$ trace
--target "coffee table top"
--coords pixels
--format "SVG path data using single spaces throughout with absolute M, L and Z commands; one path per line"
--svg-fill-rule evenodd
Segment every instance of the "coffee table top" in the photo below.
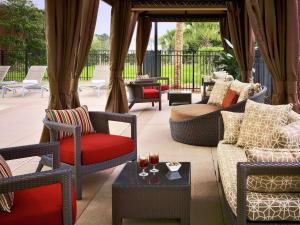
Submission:
M 179 95 L 180 94 L 190 95 L 193 93 L 189 90 L 171 90 L 170 89 L 169 94 L 174 94 L 172 95 L 177 94 Z
M 113 184 L 113 187 L 177 187 L 190 186 L 191 176 L 191 166 L 190 162 L 181 162 L 181 167 L 178 172 L 170 172 L 164 162 L 160 163 L 155 167 L 159 169 L 159 172 L 154 174 L 148 171 L 153 167 L 150 165 L 146 171 L 150 174 L 146 177 L 142 177 L 138 174 L 142 171 L 138 166 L 137 162 L 128 162 L 123 169 Z

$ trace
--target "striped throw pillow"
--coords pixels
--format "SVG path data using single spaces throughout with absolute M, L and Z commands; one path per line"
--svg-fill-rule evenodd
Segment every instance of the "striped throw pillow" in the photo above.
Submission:
M 49 120 L 52 121 L 65 124 L 72 125 L 80 125 L 81 127 L 81 134 L 86 134 L 93 133 L 95 132 L 91 122 L 90 119 L 87 106 L 82 106 L 74 109 L 62 110 L 52 110 L 46 109 L 46 115 Z M 61 139 L 63 138 L 72 136 L 72 134 L 67 132 L 60 132 L 59 134 L 59 138 Z
M 10 212 L 10 210 L 13 204 L 14 197 L 14 193 L 12 192 L 8 193 L 6 193 L 0 194 L 0 209 L 1 211 Z M 12 175 L 12 173 L 9 167 L 4 158 L 0 155 L 0 178 L 4 178 L 11 177 Z

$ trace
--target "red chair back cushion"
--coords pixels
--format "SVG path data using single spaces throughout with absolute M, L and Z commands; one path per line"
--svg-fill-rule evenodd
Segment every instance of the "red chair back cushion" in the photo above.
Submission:
M 170 89 L 169 85 L 167 84 L 161 84 L 161 91 L 166 91 Z
M 100 133 L 90 134 L 81 136 L 81 164 L 87 165 L 102 162 L 113 159 L 132 152 L 135 148 L 135 143 L 131 138 L 122 136 L 112 135 Z M 60 141 L 60 157 L 62 161 L 68 164 L 74 165 L 74 141 L 73 136 L 69 138 L 65 138 Z
M 19 191 L 15 192 L 14 204 L 10 212 L 12 213 L 0 212 L 0 224 L 7 225 L 63 225 L 62 197 L 62 190 L 60 184 L 53 184 Z M 74 188 L 72 190 L 72 212 L 73 224 L 75 224 L 76 218 L 76 212 L 77 208 L 76 201 L 76 196 Z
M 239 94 L 236 92 L 230 89 L 229 88 L 223 100 L 222 104 L 222 108 L 225 108 L 230 106 L 236 103 L 237 103 L 238 97 L 239 99 Z

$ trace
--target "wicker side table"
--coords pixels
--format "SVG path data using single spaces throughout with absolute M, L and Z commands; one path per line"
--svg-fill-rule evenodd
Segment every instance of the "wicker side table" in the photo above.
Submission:
M 177 105 L 190 104 L 192 103 L 192 92 L 190 91 L 170 91 L 168 94 L 169 106 L 173 105 Z
M 191 176 L 190 163 L 188 162 L 181 163 L 182 165 L 176 176 L 181 178 L 172 180 L 171 176 L 175 175 L 170 173 L 164 163 L 161 163 L 156 167 L 161 171 L 155 175 L 151 174 L 145 178 L 140 177 L 138 174 L 140 172 L 136 162 L 131 162 L 126 165 L 112 186 L 112 207 L 113 225 L 121 225 L 123 218 L 165 219 L 180 219 L 182 225 L 189 225 L 190 223 L 191 182 Z

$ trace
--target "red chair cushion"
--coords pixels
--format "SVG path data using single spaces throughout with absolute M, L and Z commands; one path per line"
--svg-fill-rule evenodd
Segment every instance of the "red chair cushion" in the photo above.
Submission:
M 102 162 L 113 159 L 131 152 L 135 149 L 135 145 L 134 141 L 130 138 L 121 136 L 105 134 L 101 133 L 95 133 L 93 134 L 89 134 L 81 136 L 81 163 L 85 165 Z M 68 164 L 74 165 L 74 140 L 71 136 L 71 138 L 65 138 L 60 141 L 60 156 L 62 161 Z
M 239 94 L 236 92 L 230 89 L 229 88 L 223 100 L 222 104 L 222 108 L 225 108 L 230 106 L 236 103 L 237 103 L 238 97 L 239 99 Z
M 165 91 L 170 89 L 169 85 L 167 84 L 161 84 L 160 88 L 161 86 L 161 91 Z
M 153 89 L 144 89 L 144 98 L 147 99 L 152 99 L 159 98 L 160 95 L 159 90 Z
M 2 212 L 0 210 L 0 224 L 7 225 L 20 225 L 18 224 L 27 225 L 63 225 L 62 197 L 60 184 L 52 184 L 23 190 L 15 192 L 14 203 L 10 213 Z M 76 195 L 73 187 L 72 194 L 72 210 L 73 224 L 75 224 L 76 212 L 77 208 L 76 201 Z

